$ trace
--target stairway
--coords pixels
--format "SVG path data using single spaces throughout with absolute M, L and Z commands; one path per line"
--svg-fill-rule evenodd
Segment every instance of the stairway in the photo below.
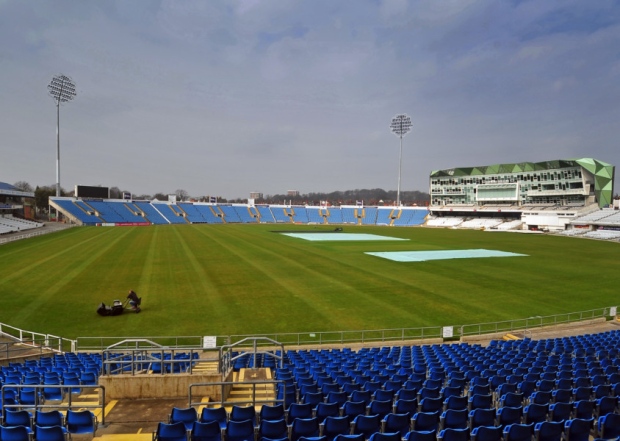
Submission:
M 235 382 L 226 400 L 228 402 L 234 402 L 245 403 L 253 401 L 253 381 L 272 380 L 272 374 L 271 369 L 267 368 L 252 369 L 246 368 L 233 374 L 233 381 Z M 258 411 L 264 402 L 276 398 L 276 391 L 273 384 L 260 384 L 256 386 L 254 399 L 261 404 L 255 406 Z

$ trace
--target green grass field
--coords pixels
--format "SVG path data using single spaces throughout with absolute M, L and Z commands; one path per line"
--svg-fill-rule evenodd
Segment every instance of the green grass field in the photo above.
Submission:
M 553 236 L 439 229 L 344 226 L 344 232 L 368 233 L 410 239 L 406 241 L 364 242 L 311 242 L 276 234 L 275 230 L 316 231 L 335 227 L 279 225 L 186 225 L 103 228 L 87 227 L 77 228 L 0 246 L 0 322 L 20 328 L 65 337 L 108 336 L 223 335 L 372 329 L 469 324 L 577 311 L 616 305 L 620 282 L 620 248 L 619 244 Z M 363 254 L 369 251 L 451 250 L 481 248 L 527 254 L 523 257 L 442 260 L 413 263 L 398 263 Z M 128 290 L 133 288 L 143 299 L 143 313 L 100 318 L 96 313 L 98 303 L 124 299 Z

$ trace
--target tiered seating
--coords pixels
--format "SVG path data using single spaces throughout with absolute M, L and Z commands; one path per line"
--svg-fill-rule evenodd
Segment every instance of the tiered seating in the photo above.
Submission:
M 591 223 L 595 223 L 604 219 L 614 214 L 616 212 L 612 209 L 602 209 L 585 215 L 578 218 L 572 221 L 572 223 L 576 224 Z
M 523 223 L 520 219 L 516 220 L 515 220 L 504 222 L 496 227 L 499 230 L 509 230 L 520 229 Z
M 135 222 L 145 222 L 144 218 L 133 213 L 125 204 L 125 202 L 101 201 L 89 201 L 88 205 L 98 212 L 100 217 L 106 222 L 114 223 Z
M 390 225 L 392 220 L 391 216 L 394 210 L 391 208 L 377 208 L 377 219 L 376 224 L 379 225 Z
M 178 205 L 186 214 L 186 219 L 193 223 L 204 223 L 208 222 L 202 215 L 201 213 L 193 203 L 178 203 Z
M 227 205 L 221 205 L 220 208 L 224 215 L 224 219 L 226 223 L 241 223 L 241 219 L 240 219 L 239 215 L 233 206 Z
M 342 214 L 342 223 L 344 223 L 357 224 L 358 220 L 356 214 L 356 212 L 358 209 L 350 207 L 341 207 L 340 210 Z
M 223 219 L 217 215 L 214 210 L 212 205 L 208 205 L 196 204 L 195 207 L 200 213 L 203 219 L 205 219 L 207 223 L 215 223 L 219 224 L 223 223 Z
M 308 218 L 308 222 L 311 223 L 318 224 L 322 224 L 324 223 L 324 219 L 322 215 L 322 210 L 318 207 L 307 207 L 306 210 Z
M 291 211 L 293 212 L 293 222 L 298 223 L 306 224 L 310 221 L 309 220 L 307 211 L 305 207 L 295 206 L 296 207 L 292 207 Z
M 247 206 L 243 205 L 244 206 L 241 205 L 237 206 L 233 206 L 233 207 L 236 211 L 238 216 L 242 223 L 257 223 L 257 218 L 253 216 L 254 215 L 250 212 L 251 208 Z
M 575 431 L 579 421 L 588 420 L 588 433 L 596 418 L 605 424 L 605 416 L 616 413 L 620 396 L 620 330 L 600 334 L 535 341 L 530 340 L 494 341 L 487 347 L 466 344 L 363 348 L 356 352 L 346 349 L 288 351 L 286 367 L 275 370 L 274 378 L 285 382 L 279 389 L 279 398 L 286 400 L 287 420 L 292 431 L 296 430 L 295 418 L 316 418 L 323 435 L 335 436 L 334 430 L 339 433 L 363 433 L 367 439 L 378 426 L 366 416 L 379 413 L 386 426 L 410 439 L 410 430 L 429 430 L 437 440 L 442 438 L 441 431 L 453 429 L 470 432 L 481 426 L 492 427 L 505 432 L 512 423 L 536 424 L 546 421 L 561 421 L 563 430 Z M 336 403 L 338 415 L 343 415 L 347 422 L 341 429 L 328 428 L 334 423 L 328 415 L 330 402 Z M 408 415 L 399 425 L 394 414 Z M 614 417 L 607 423 L 610 428 Z
M 455 227 L 460 225 L 464 220 L 463 218 L 459 217 L 435 217 L 427 220 L 426 225 L 436 227 Z
M 260 216 L 260 222 L 263 223 L 275 223 L 276 221 L 272 212 L 269 206 L 266 206 L 261 205 L 254 207 L 257 209 Z
M 4 232 L 19 231 L 23 231 L 41 227 L 44 225 L 38 222 L 22 219 L 17 218 L 11 215 L 6 216 L 0 216 L 0 228 L 8 230 Z M 0 230 L 0 234 L 3 232 Z
M 169 222 L 151 203 L 143 201 L 137 201 L 133 204 L 145 214 L 145 219 L 153 224 L 168 224 Z
M 600 221 L 600 223 L 603 223 L 607 225 L 611 224 L 612 225 L 616 225 L 620 226 L 620 212 L 616 211 L 615 210 L 615 214 L 612 215 L 605 218 Z
M 291 219 L 288 215 L 285 207 L 281 207 L 275 206 L 277 207 L 271 207 L 271 211 L 274 217 L 276 223 L 291 223 Z
M 428 214 L 428 210 L 408 209 L 402 209 L 401 212 L 400 217 L 394 220 L 393 225 L 396 226 L 410 226 L 421 225 L 424 223 L 425 219 Z
M 183 216 L 181 211 L 174 205 L 163 202 L 159 203 L 154 203 L 152 204 L 162 215 L 169 223 L 174 224 L 186 224 L 187 222 Z
M 502 223 L 502 219 L 484 218 L 472 218 L 461 223 L 459 228 L 476 229 L 483 229 L 496 227 Z
M 83 208 L 77 205 L 79 201 L 75 201 L 67 199 L 53 199 L 56 204 L 63 210 L 79 220 L 81 222 L 86 225 L 94 225 L 103 222 L 103 220 L 95 215 L 91 207 L 87 207 L 87 211 Z
M 609 230 L 605 230 L 599 229 L 600 230 L 590 231 L 582 236 L 593 239 L 606 240 L 611 240 L 620 239 L 620 231 Z
M 328 215 L 327 217 L 328 223 L 333 224 L 340 224 L 344 223 L 343 212 L 341 208 L 337 207 L 330 207 L 326 209 L 325 209 Z
M 586 229 L 572 228 L 574 229 L 565 230 L 558 234 L 571 237 L 582 235 L 583 235 L 591 230 Z
M 378 209 L 375 207 L 366 207 L 362 209 L 363 218 L 362 216 L 362 224 L 367 225 L 375 225 L 377 220 Z

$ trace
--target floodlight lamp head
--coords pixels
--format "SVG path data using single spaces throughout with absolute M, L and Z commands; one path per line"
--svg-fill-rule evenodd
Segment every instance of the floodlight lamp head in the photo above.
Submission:
M 405 114 L 401 114 L 396 116 L 392 119 L 390 127 L 392 132 L 396 135 L 402 138 L 404 136 L 411 130 L 412 125 L 410 117 Z
M 48 90 L 49 94 L 56 102 L 58 104 L 70 101 L 76 96 L 76 88 L 75 84 L 70 77 L 63 75 L 55 75 L 52 79 L 48 86 Z

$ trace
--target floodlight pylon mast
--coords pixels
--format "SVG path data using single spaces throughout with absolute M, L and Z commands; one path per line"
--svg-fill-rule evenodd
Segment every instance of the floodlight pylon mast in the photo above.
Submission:
M 410 117 L 405 114 L 401 114 L 396 116 L 392 119 L 390 127 L 392 132 L 400 138 L 399 170 L 398 175 L 398 179 L 397 198 L 396 205 L 399 206 L 401 205 L 400 198 L 401 180 L 402 164 L 402 153 L 403 147 L 402 140 L 405 135 L 411 130 L 412 125 Z
M 60 137 L 59 126 L 60 104 L 66 102 L 71 101 L 76 95 L 76 87 L 72 79 L 64 75 L 55 75 L 52 79 L 48 86 L 48 93 L 55 101 L 57 109 L 56 144 L 57 149 L 56 168 L 56 195 L 58 198 L 61 194 L 60 178 Z

